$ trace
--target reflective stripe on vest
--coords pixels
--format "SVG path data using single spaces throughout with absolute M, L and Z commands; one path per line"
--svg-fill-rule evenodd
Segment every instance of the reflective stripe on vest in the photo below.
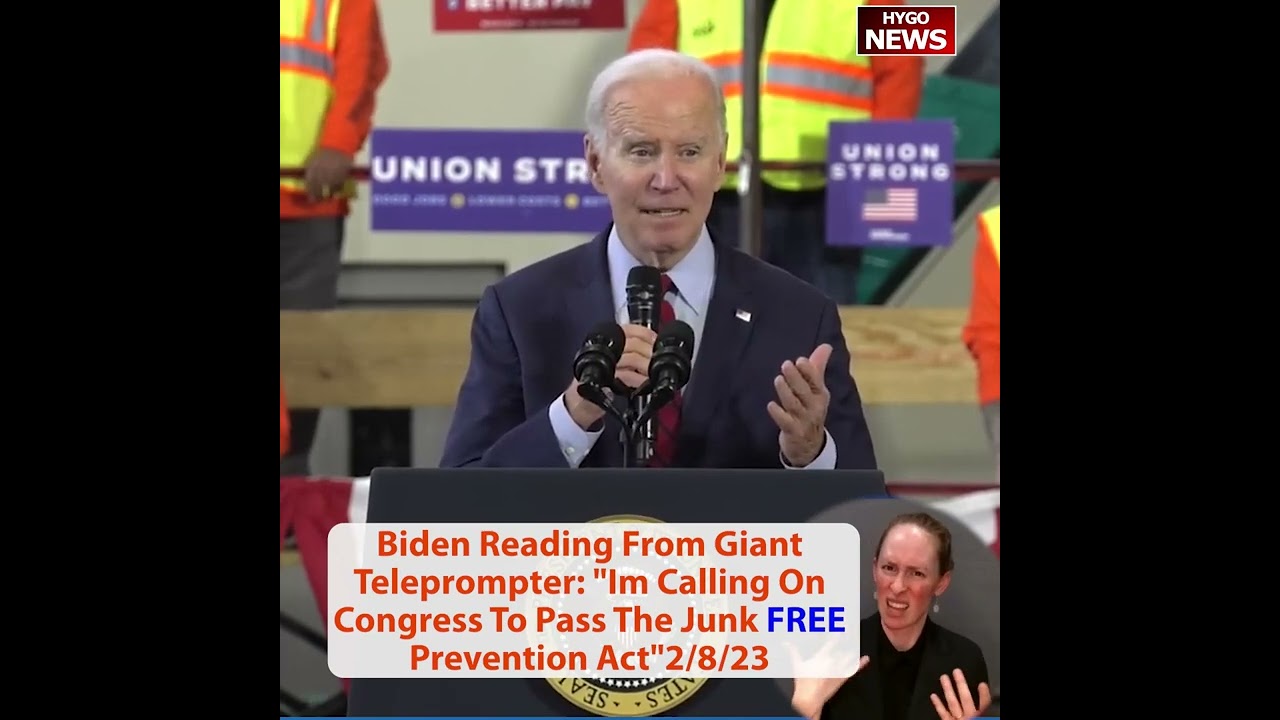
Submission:
M 325 53 L 299 46 L 286 44 L 282 41 L 280 48 L 280 61 L 282 68 L 297 71 L 304 71 L 317 74 L 326 78 L 331 78 L 333 74 L 333 59 Z
M 763 55 L 764 69 L 763 92 L 775 97 L 787 97 L 810 103 L 833 105 L 869 113 L 871 109 L 873 79 L 868 65 L 856 63 L 840 62 L 816 56 L 790 52 L 770 52 Z
M 998 266 L 1000 263 L 1000 206 L 998 205 L 981 214 L 980 219 L 984 227 L 985 233 L 991 244 Z
M 336 45 L 336 26 L 340 0 L 281 0 L 280 59 L 280 133 L 280 167 L 301 167 L 316 147 L 333 94 L 334 52 Z M 300 179 L 280 178 L 281 188 L 300 192 L 305 190 L 305 184 Z
M 787 52 L 772 52 L 762 56 L 763 71 L 762 90 L 768 85 L 767 92 L 775 96 L 797 98 L 805 101 L 843 106 L 870 112 L 873 81 L 868 67 L 852 63 L 838 63 L 822 58 Z M 732 52 L 703 58 L 712 68 L 726 96 L 740 97 L 742 78 L 742 53 Z
M 831 122 L 870 119 L 873 81 L 869 58 L 856 56 L 856 9 L 864 0 L 821 3 L 822 18 L 814 19 L 814 0 L 776 0 L 762 46 L 760 97 L 760 158 L 766 160 L 823 162 L 827 154 L 827 126 Z M 725 95 L 729 143 L 725 156 L 733 162 L 741 157 L 742 113 L 742 4 L 740 0 L 679 0 L 679 51 L 704 59 L 713 68 Z M 819 189 L 826 183 L 822 172 L 764 171 L 760 177 L 771 186 L 786 190 Z M 724 188 L 736 188 L 737 176 L 729 173 Z

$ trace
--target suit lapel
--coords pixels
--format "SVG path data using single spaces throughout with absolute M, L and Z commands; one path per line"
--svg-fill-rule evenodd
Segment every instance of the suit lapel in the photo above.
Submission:
M 564 316 L 567 320 L 569 339 L 575 354 L 588 332 L 601 323 L 615 320 L 607 256 L 607 240 L 612 229 L 612 224 L 583 248 L 580 267 L 573 275 L 577 282 L 565 294 Z M 622 458 L 618 438 L 616 423 L 610 419 L 607 428 L 590 455 L 598 461 L 592 464 L 608 467 L 621 466 Z
M 740 363 L 754 327 L 754 311 L 749 290 L 736 256 L 731 249 L 716 242 L 716 276 L 701 338 L 696 338 L 696 362 L 682 413 L 680 434 L 704 439 L 720 404 L 733 393 L 734 368 Z M 680 443 L 681 453 L 694 452 L 696 443 Z M 685 464 L 687 457 L 677 459 L 678 464 Z

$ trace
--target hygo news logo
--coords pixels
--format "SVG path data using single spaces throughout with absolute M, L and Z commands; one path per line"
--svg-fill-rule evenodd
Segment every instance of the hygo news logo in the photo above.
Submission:
M 862 5 L 857 8 L 857 56 L 956 56 L 956 6 L 896 6 Z

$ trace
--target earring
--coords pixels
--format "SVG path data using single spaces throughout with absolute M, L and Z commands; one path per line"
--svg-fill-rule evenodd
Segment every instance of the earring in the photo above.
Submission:
M 937 613 L 939 610 L 939 606 L 936 598 L 935 597 L 935 602 L 933 606 L 933 612 Z
M 873 599 L 877 599 L 878 597 L 878 591 L 874 591 L 873 589 Z

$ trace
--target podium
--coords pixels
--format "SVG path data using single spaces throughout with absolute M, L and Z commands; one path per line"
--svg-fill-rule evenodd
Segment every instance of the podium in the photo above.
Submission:
M 496 523 L 589 522 L 612 516 L 639 516 L 666 523 L 804 523 L 836 506 L 861 498 L 889 497 L 880 471 L 728 470 L 692 469 L 525 469 L 375 469 L 372 473 L 367 521 L 371 523 Z M 647 681 L 523 678 L 475 679 L 356 679 L 351 680 L 349 716 L 638 717 L 655 715 L 701 717 L 776 717 L 793 716 L 784 679 L 673 678 Z

